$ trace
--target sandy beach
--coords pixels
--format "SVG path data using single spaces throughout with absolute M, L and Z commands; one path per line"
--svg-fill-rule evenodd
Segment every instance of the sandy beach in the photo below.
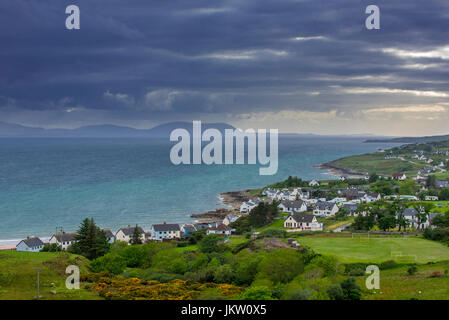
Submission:
M 7 244 L 9 245 L 0 245 L 0 251 L 3 250 L 11 250 L 15 249 L 16 246 L 11 244 Z

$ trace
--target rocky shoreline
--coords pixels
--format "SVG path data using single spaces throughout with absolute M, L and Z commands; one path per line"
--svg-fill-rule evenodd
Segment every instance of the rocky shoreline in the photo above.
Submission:
M 250 194 L 251 189 L 246 189 L 248 190 L 234 191 L 227 192 L 220 194 L 220 196 L 224 204 L 229 206 L 233 208 L 239 208 L 242 203 L 247 201 L 251 199 L 252 198 Z
M 332 162 L 329 162 L 321 164 L 315 165 L 315 167 L 324 170 L 328 171 L 330 174 L 338 176 L 346 175 L 355 178 L 362 178 L 366 176 L 366 173 L 362 173 L 355 171 L 351 169 L 340 167 L 332 164 Z

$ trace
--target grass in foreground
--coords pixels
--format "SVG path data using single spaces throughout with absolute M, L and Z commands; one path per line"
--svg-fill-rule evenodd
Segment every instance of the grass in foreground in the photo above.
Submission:
M 79 265 L 81 273 L 86 272 L 87 260 L 83 257 L 66 253 L 40 253 L 7 251 L 0 251 L 0 300 L 33 300 L 37 293 L 37 270 L 33 269 L 37 267 L 41 268 L 40 275 L 40 294 L 43 300 L 76 300 L 81 299 L 86 300 L 101 299 L 98 295 L 84 288 L 77 290 L 70 290 L 65 287 L 65 282 L 66 278 L 65 271 L 66 266 L 71 265 Z M 50 292 L 55 290 L 56 294 Z
M 423 263 L 449 260 L 449 247 L 437 242 L 432 241 L 416 237 L 404 238 L 395 237 L 377 238 L 372 238 L 368 239 L 366 235 L 358 236 L 354 234 L 354 238 L 348 237 L 334 237 L 306 236 L 297 238 L 299 243 L 310 247 L 318 253 L 337 256 L 344 263 L 366 262 L 379 263 L 388 260 L 393 260 L 403 263 Z
M 380 271 L 380 290 L 369 291 L 365 290 L 363 299 L 372 300 L 406 300 L 410 299 L 427 300 L 449 300 L 449 277 L 430 277 L 434 271 L 443 274 L 445 270 L 449 270 L 449 262 L 441 262 L 441 263 L 425 265 L 419 265 L 417 273 L 409 276 L 407 272 L 408 266 L 403 266 L 389 270 Z M 365 277 L 358 277 L 358 284 L 363 288 L 365 288 Z

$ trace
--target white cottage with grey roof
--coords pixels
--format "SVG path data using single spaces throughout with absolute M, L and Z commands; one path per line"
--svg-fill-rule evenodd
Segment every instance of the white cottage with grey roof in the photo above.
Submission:
M 33 252 L 39 252 L 44 247 L 44 243 L 37 237 L 27 237 L 27 238 L 19 242 L 16 247 L 16 251 Z
M 316 217 L 314 215 L 310 214 L 293 214 L 288 216 L 288 217 L 284 222 L 284 227 L 289 229 L 315 231 L 319 231 L 323 230 L 323 224 L 317 221 Z
M 62 250 L 67 250 L 70 246 L 76 242 L 76 239 L 77 233 L 63 233 L 61 234 L 56 234 L 51 237 L 49 241 L 50 244 L 56 244 L 61 247 Z
M 137 227 L 138 232 L 139 232 L 142 243 L 145 241 L 145 233 L 143 229 L 139 226 L 132 226 L 128 225 L 128 227 L 122 228 L 120 228 L 117 232 L 115 236 L 115 241 L 120 241 L 127 242 L 129 245 L 130 243 L 134 233 L 134 231 Z

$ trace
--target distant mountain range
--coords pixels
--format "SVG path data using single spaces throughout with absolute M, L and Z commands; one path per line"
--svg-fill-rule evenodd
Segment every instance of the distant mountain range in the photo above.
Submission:
M 436 142 L 445 141 L 449 140 L 449 135 L 441 135 L 437 136 L 433 136 L 415 137 L 402 137 L 387 139 L 371 139 L 364 141 L 368 143 L 374 142 L 377 143 L 421 143 Z
M 53 137 L 57 138 L 70 137 L 89 137 L 104 138 L 108 137 L 112 138 L 121 137 L 168 137 L 173 130 L 178 128 L 182 128 L 192 133 L 192 122 L 172 122 L 159 125 L 149 129 L 137 129 L 125 126 L 107 125 L 99 125 L 85 126 L 74 129 L 48 129 L 36 127 L 31 127 L 8 123 L 0 122 L 0 137 Z M 205 130 L 209 128 L 214 128 L 224 133 L 224 129 L 236 129 L 232 126 L 225 123 L 202 123 L 202 130 Z

